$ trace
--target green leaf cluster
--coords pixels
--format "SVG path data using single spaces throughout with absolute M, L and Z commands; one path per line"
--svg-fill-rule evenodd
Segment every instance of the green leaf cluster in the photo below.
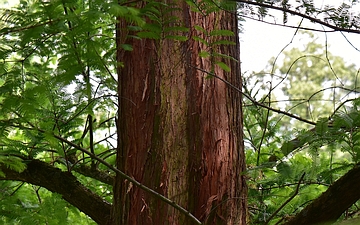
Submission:
M 90 151 L 112 164 L 115 162 L 114 147 L 115 118 L 117 107 L 117 90 L 115 48 L 115 36 L 114 29 L 117 16 L 140 27 L 146 24 L 139 10 L 130 5 L 119 5 L 112 1 L 69 1 L 55 0 L 53 1 L 21 1 L 18 7 L 11 9 L 2 9 L 0 17 L 0 57 L 2 62 L 0 68 L 0 167 L 22 172 L 26 167 L 26 160 L 39 159 L 67 171 L 72 171 L 81 166 L 87 166 L 111 175 L 103 166 L 97 164 L 88 156 L 69 144 L 64 139 Z M 91 219 L 83 215 L 79 216 L 79 211 L 61 199 L 61 197 L 31 185 L 13 182 L 1 181 L 2 189 L 0 197 L 3 203 L 0 224 L 92 224 Z M 112 189 L 93 178 L 78 175 L 79 180 L 105 199 L 111 202 Z M 121 46 L 126 50 L 131 50 L 132 46 L 125 43 Z M 0 179 L 6 175 L 0 170 Z M 94 138 L 90 139 L 90 131 Z
M 265 223 L 271 217 L 269 224 L 277 224 L 296 214 L 328 188 L 334 182 L 359 163 L 359 142 L 360 138 L 359 131 L 360 119 L 358 98 L 343 100 L 352 92 L 354 84 L 356 71 L 354 65 L 348 65 L 339 57 L 334 56 L 329 52 L 324 53 L 324 47 L 314 41 L 302 47 L 305 49 L 293 49 L 284 53 L 285 56 L 281 66 L 272 67 L 270 74 L 265 71 L 257 74 L 251 74 L 250 79 L 245 79 L 243 90 L 250 100 L 244 99 L 244 118 L 246 156 L 248 168 L 247 172 L 249 189 L 249 208 L 252 224 L 258 224 Z M 314 122 L 315 126 L 306 125 L 302 122 L 296 121 L 294 117 L 286 117 L 292 114 Z M 258 105 L 262 104 L 275 109 L 282 108 L 287 114 L 279 114 Z M 287 101 L 281 102 L 276 94 L 281 87 Z M 332 96 L 324 89 L 324 85 L 332 84 Z M 353 213 L 357 213 L 358 209 L 354 206 L 348 209 Z M 304 104 L 300 104 L 296 99 L 304 99 Z M 273 82 L 271 87 L 266 83 L 269 79 Z M 340 88 L 335 85 L 341 82 L 344 86 Z M 275 85 L 279 80 L 283 85 Z M 331 98 L 333 102 L 326 101 L 327 98 Z M 311 55 L 303 52 L 308 50 Z M 303 173 L 305 178 L 300 179 Z M 255 100 L 260 104 L 254 104 Z M 288 201 L 296 193 L 295 197 Z M 280 211 L 274 214 L 281 207 Z M 337 104 L 336 109 L 333 104 Z
M 179 41 L 185 41 L 188 39 L 186 34 L 189 30 L 189 28 L 185 27 L 184 24 L 180 23 L 177 17 L 174 12 L 181 10 L 174 4 L 167 4 L 160 2 L 149 2 L 142 10 L 144 14 L 151 22 L 146 23 L 142 30 L 136 34 L 141 38 L 147 38 L 159 40 L 168 39 Z
M 109 176 L 114 176 L 105 167 L 85 153 L 83 149 L 93 153 L 110 164 L 115 165 L 116 149 L 115 121 L 118 105 L 118 89 L 117 67 L 123 63 L 118 62 L 115 55 L 118 46 L 125 51 L 133 51 L 133 46 L 127 41 L 131 38 L 140 39 L 154 39 L 159 48 L 164 40 L 187 41 L 190 31 L 175 15 L 180 9 L 173 4 L 159 1 L 132 2 L 107 0 L 43 1 L 24 1 L 13 9 L 0 9 L 0 106 L 0 166 L 20 172 L 26 168 L 26 161 L 37 159 L 68 172 L 74 173 L 80 182 L 106 200 L 112 202 L 112 188 L 99 181 L 97 177 L 75 173 L 82 168 L 90 168 L 92 172 L 98 171 Z M 8 192 L 1 192 L 0 199 L 7 203 L 0 220 L 4 224 L 91 224 L 90 220 L 82 214 L 75 223 L 73 219 L 78 212 L 56 195 L 28 184 L 13 182 L 0 182 Z M 233 43 L 221 38 L 235 35 L 227 30 L 213 30 L 206 34 L 211 38 L 208 47 L 228 45 Z M 115 23 L 120 20 L 127 24 L 123 29 L 117 30 Z M 120 32 L 124 39 L 118 44 L 115 39 L 115 32 Z M 232 58 L 212 51 L 210 57 Z M 228 66 L 220 60 L 216 62 L 223 70 L 228 70 Z M 227 6 L 219 1 L 220 6 Z M 0 172 L 0 176 L 6 175 Z M 34 214 L 38 216 L 29 217 Z
M 89 224 L 95 224 L 92 220 L 87 217 L 77 209 L 62 199 L 60 195 L 48 191 L 42 188 L 20 182 L 8 181 L 4 181 L 0 183 L 0 190 L 2 194 L 0 200 L 0 220 L 1 224 L 53 224 Z
M 205 58 L 210 58 L 214 65 L 219 66 L 223 71 L 230 72 L 230 68 L 227 64 L 223 62 L 224 59 L 237 60 L 229 55 L 218 53 L 215 49 L 219 46 L 235 45 L 236 43 L 233 41 L 225 39 L 230 36 L 234 36 L 233 32 L 229 30 L 218 29 L 210 31 L 210 32 L 199 26 L 195 25 L 194 28 L 198 31 L 199 35 L 191 37 L 196 41 L 201 43 L 206 47 L 199 54 L 200 57 Z

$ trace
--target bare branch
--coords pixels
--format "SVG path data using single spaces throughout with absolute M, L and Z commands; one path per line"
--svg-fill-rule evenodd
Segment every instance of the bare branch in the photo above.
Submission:
M 205 73 L 211 76 L 220 80 L 235 90 L 239 92 L 253 103 L 253 104 L 277 113 L 288 116 L 295 119 L 306 123 L 312 125 L 316 125 L 316 122 L 310 121 L 300 117 L 284 111 L 270 107 L 266 105 L 256 101 L 248 95 L 241 90 L 240 88 L 235 86 L 228 81 L 220 77 L 215 74 L 202 69 L 197 67 L 192 66 L 192 67 Z
M 262 2 L 258 2 L 246 0 L 231 0 L 241 3 L 245 3 L 250 5 L 254 5 L 267 8 L 276 10 L 288 13 L 307 19 L 312 22 L 319 24 L 332 29 L 335 31 L 340 31 L 344 32 L 360 34 L 360 30 L 357 30 L 339 27 L 335 25 L 330 24 L 314 17 L 308 15 L 289 9 L 282 7 L 278 7 L 273 5 L 261 3 Z

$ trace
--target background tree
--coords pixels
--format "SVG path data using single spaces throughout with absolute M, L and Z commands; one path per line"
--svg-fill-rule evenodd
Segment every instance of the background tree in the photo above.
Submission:
M 315 224 L 322 221 L 337 219 L 343 211 L 331 212 L 332 217 L 318 213 L 324 209 L 328 215 L 331 207 L 327 207 L 320 209 L 319 205 L 328 205 L 324 197 L 317 197 L 328 189 L 327 193 L 331 193 L 334 188 L 341 184 L 344 192 L 357 192 L 351 187 L 358 187 L 350 172 L 344 177 L 352 177 L 348 187 L 343 179 L 338 179 L 357 163 L 357 150 L 354 150 L 354 134 L 348 133 L 344 127 L 346 119 L 350 116 L 352 121 L 349 125 L 356 132 L 357 100 L 351 99 L 357 96 L 357 72 L 354 65 L 347 65 L 340 57 L 334 56 L 325 47 L 314 40 L 314 35 L 310 33 L 304 33 L 310 36 L 308 43 L 298 49 L 282 52 L 275 65 L 275 57 L 270 60 L 267 69 L 259 73 L 251 74 L 245 83 L 244 91 L 258 101 L 254 105 L 252 101 L 247 100 L 244 115 L 247 148 L 253 149 L 247 151 L 248 174 L 251 178 L 249 182 L 249 206 L 253 224 L 263 223 L 276 224 L 289 220 L 301 210 L 302 219 L 294 220 L 288 224 Z M 351 203 L 347 202 L 346 208 L 348 213 L 344 217 L 355 214 L 358 210 L 356 206 L 350 207 Z M 313 206 L 314 210 L 312 216 L 305 208 L 303 215 L 301 209 L 306 205 Z M 273 112 L 278 108 L 286 109 L 279 114 Z M 260 106 L 272 106 L 272 111 Z M 340 209 L 341 199 L 347 198 L 342 196 L 337 204 Z M 304 34 L 296 33 L 303 39 Z M 356 202 L 358 197 L 354 197 L 352 202 Z M 317 213 L 319 220 L 313 218 Z M 252 88 L 251 84 L 255 84 L 256 88 Z M 345 103 L 353 102 L 345 107 Z M 314 204 L 308 204 L 315 199 Z M 330 119 L 332 124 L 328 125 Z
M 249 142 L 255 151 L 247 151 L 249 170 L 245 172 L 242 129 L 241 85 L 237 22 L 234 2 L 220 1 L 127 1 L 121 2 L 105 1 L 22 1 L 18 9 L 2 10 L 0 55 L 2 59 L 0 87 L 0 143 L 1 147 L 0 170 L 7 197 L 20 197 L 20 191 L 32 190 L 36 197 L 27 201 L 23 199 L 15 205 L 23 209 L 30 205 L 30 212 L 45 208 L 47 199 L 58 200 L 60 196 L 73 206 L 61 203 L 65 208 L 59 212 L 59 218 L 70 221 L 77 212 L 67 213 L 76 207 L 100 224 L 246 224 L 247 197 L 245 177 L 249 179 L 251 199 L 250 204 L 253 222 L 275 223 L 300 224 L 311 224 L 334 221 L 346 211 L 357 212 L 350 207 L 360 198 L 357 194 L 359 170 L 356 166 L 360 158 L 358 145 L 359 103 L 356 99 L 340 103 L 330 118 L 320 118 L 315 122 L 273 107 L 271 93 L 257 100 L 246 82 L 244 92 L 250 106 L 246 121 Z M 344 3 L 338 8 L 327 6 L 323 9 L 316 8 L 312 1 L 237 1 L 241 15 L 266 21 L 274 10 L 281 12 L 283 25 L 288 27 L 288 15 L 292 14 L 322 25 L 332 30 L 359 33 L 357 17 L 350 17 L 351 5 Z M 311 129 L 289 134 L 285 143 L 280 135 L 283 131 L 275 113 L 313 125 Z M 337 161 L 324 157 L 321 153 L 335 152 L 338 147 L 348 154 L 347 161 Z M 1 208 L 7 215 L 1 219 L 12 224 L 26 218 L 23 214 L 10 213 Z M 43 216 L 48 212 L 40 210 L 44 213 L 34 218 L 40 223 L 57 222 Z M 42 188 L 61 195 L 51 195 Z M 16 186 L 16 180 L 27 184 Z M 318 197 L 318 187 L 324 192 Z M 310 29 L 300 25 L 296 29 Z M 294 154 L 306 150 L 308 154 Z
M 357 70 L 354 64 L 348 65 L 341 57 L 333 55 L 327 51 L 328 47 L 321 44 L 317 43 L 316 38 L 313 33 L 305 33 L 310 39 L 308 44 L 298 49 L 292 49 L 289 51 L 285 51 L 283 55 L 284 61 L 278 68 L 283 80 L 283 85 L 282 90 L 285 96 L 287 96 L 289 101 L 285 110 L 308 120 L 315 121 L 321 117 L 331 116 L 332 113 L 341 102 L 345 100 L 349 93 L 357 89 Z

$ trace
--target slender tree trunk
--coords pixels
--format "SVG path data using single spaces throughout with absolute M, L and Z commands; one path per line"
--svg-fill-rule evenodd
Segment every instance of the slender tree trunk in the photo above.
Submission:
M 119 90 L 118 143 L 117 167 L 145 185 L 162 194 L 187 209 L 200 220 L 209 224 L 246 224 L 246 197 L 247 191 L 244 177 L 240 175 L 245 169 L 242 128 L 241 94 L 233 90 L 221 80 L 215 78 L 205 79 L 209 75 L 203 71 L 212 71 L 219 77 L 230 82 L 237 87 L 241 87 L 241 79 L 239 61 L 210 57 L 202 58 L 198 55 L 202 51 L 214 52 L 229 55 L 239 60 L 239 45 L 216 46 L 210 47 L 192 38 L 196 36 L 203 38 L 209 43 L 224 37 L 211 36 L 194 28 L 198 25 L 209 32 L 218 29 L 226 29 L 238 34 L 236 15 L 223 11 L 205 15 L 191 10 L 185 1 L 169 1 L 180 9 L 172 11 L 172 15 L 178 17 L 178 24 L 170 24 L 169 26 L 182 25 L 188 27 L 190 31 L 179 34 L 188 37 L 188 41 L 182 42 L 169 39 L 152 40 L 148 39 L 141 40 L 126 38 L 126 23 L 120 20 L 117 25 L 118 62 L 122 62 L 124 66 L 119 66 L 118 71 Z M 187 218 L 175 209 L 117 176 L 114 187 L 114 201 L 112 213 L 112 224 L 193 224 Z M 231 72 L 225 72 L 213 62 L 222 61 L 231 67 Z M 133 52 L 123 52 L 119 47 L 124 42 L 132 44 Z M 228 39 L 238 43 L 237 35 Z

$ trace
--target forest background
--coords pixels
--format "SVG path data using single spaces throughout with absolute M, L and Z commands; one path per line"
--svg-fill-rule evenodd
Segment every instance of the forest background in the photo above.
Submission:
M 241 173 L 247 180 L 248 192 L 247 199 L 247 224 L 268 224 L 289 223 L 324 192 L 349 171 L 357 168 L 360 156 L 358 125 L 360 118 L 358 111 L 358 67 L 328 50 L 328 43 L 317 38 L 325 32 L 292 21 L 281 11 L 274 15 L 279 18 L 277 23 L 281 26 L 290 26 L 294 37 L 303 40 L 302 45 L 292 49 L 291 38 L 278 52 L 261 71 L 243 71 L 243 82 L 242 91 L 245 97 L 243 105 L 246 165 L 246 170 Z M 65 171 L 74 173 L 79 181 L 101 197 L 102 201 L 113 202 L 112 181 L 115 171 L 105 163 L 115 164 L 114 143 L 118 140 L 113 137 L 115 112 L 113 103 L 115 98 L 112 91 L 116 90 L 111 77 L 97 77 L 91 82 L 61 71 L 69 65 L 73 65 L 63 52 L 51 60 L 34 57 L 29 63 L 19 57 L 35 54 L 50 55 L 48 47 L 36 41 L 38 31 L 21 33 L 21 23 L 27 24 L 26 14 L 4 11 L 2 31 L 5 39 L 10 42 L 2 45 L 2 55 L 7 57 L 3 66 L 4 76 L 1 87 L 3 112 L 11 116 L 2 118 L 2 175 L 7 181 L 1 182 L 1 219 L 4 224 L 90 224 L 95 222 L 63 199 L 64 195 L 49 191 L 37 184 L 12 174 L 25 172 L 27 160 L 40 159 Z M 59 114 L 52 115 L 56 122 L 52 131 L 33 130 L 23 126 L 24 120 L 33 128 L 34 121 L 41 127 L 47 127 L 51 124 L 45 120 L 43 124 L 37 119 L 33 120 L 39 105 L 57 106 L 57 101 L 69 101 L 74 98 L 84 98 L 89 102 L 80 104 L 84 109 L 79 111 L 68 108 L 61 112 L 75 120 L 60 126 Z M 240 5 L 240 9 L 254 9 L 254 13 L 242 15 L 265 22 L 273 12 L 265 7 L 291 8 L 298 3 L 310 15 L 320 9 L 312 8 L 313 1 L 280 1 L 238 1 L 247 6 Z M 332 21 L 340 31 L 358 33 L 357 20 L 345 20 L 356 7 L 356 0 L 326 9 L 333 14 Z M 61 61 L 57 68 L 69 80 L 58 80 L 40 85 L 39 70 L 52 71 L 57 60 Z M 358 212 L 357 197 L 353 194 L 352 203 L 335 218 L 328 218 L 324 211 L 325 221 L 357 219 Z M 221 211 L 217 212 L 214 220 L 211 213 L 222 205 L 211 195 L 207 201 L 214 205 L 206 209 L 206 217 L 201 217 L 204 223 L 227 220 L 221 217 Z M 41 14 L 41 1 L 21 1 L 23 12 L 33 13 L 30 24 L 37 24 L 37 13 Z M 129 14 L 133 23 L 142 23 L 136 12 L 109 4 L 110 14 L 125 17 Z M 157 27 L 148 26 L 144 31 L 140 25 L 132 27 L 141 39 L 157 39 Z M 102 61 L 89 61 L 89 68 L 110 74 L 116 66 L 107 68 Z M 147 15 L 155 21 L 159 8 L 170 6 L 155 3 Z M 54 1 L 66 5 L 62 8 L 77 15 L 77 3 Z M 352 176 L 349 188 L 343 183 L 349 193 L 357 189 L 357 180 Z M 220 60 L 215 63 L 222 71 L 229 72 L 230 66 Z M 220 30 L 208 36 L 232 36 L 231 32 Z M 102 40 L 102 44 L 93 49 L 112 48 L 113 43 Z M 214 51 L 201 51 L 199 58 L 212 58 Z M 93 110 L 102 112 L 97 116 L 99 134 L 92 130 L 96 122 Z M 210 68 L 206 72 L 210 80 L 219 79 Z M 67 28 L 71 31 L 71 23 L 80 22 L 66 16 Z M 195 40 L 209 46 L 214 43 L 196 36 Z M 16 52 L 16 37 L 20 39 L 23 52 Z M 166 37 L 176 41 L 187 41 L 181 36 L 172 35 Z M 26 70 L 26 81 L 11 76 L 17 73 L 24 74 Z M 121 44 L 122 50 L 133 51 L 134 47 L 128 44 Z M 200 10 L 211 10 L 211 0 L 205 3 Z M 35 43 L 41 51 L 29 48 L 26 43 Z M 56 89 L 60 83 L 64 88 L 71 84 L 76 89 Z M 99 54 L 88 49 L 81 57 L 87 58 L 87 54 Z M 221 45 L 232 45 L 231 41 L 219 40 Z M 108 60 L 114 56 L 110 53 L 101 56 Z M 143 199 L 142 210 L 148 208 L 147 201 Z M 95 97 L 98 91 L 109 98 Z M 87 90 L 81 88 L 81 81 L 89 86 Z M 14 67 L 18 59 L 23 67 Z M 195 27 L 199 32 L 208 32 L 200 27 Z M 20 35 L 11 37 L 13 30 Z M 216 55 L 218 57 L 227 59 L 227 55 Z M 100 104 L 96 106 L 91 102 L 98 100 Z M 224 81 L 231 88 L 235 84 Z M 337 208 L 338 202 L 333 202 L 333 208 Z M 20 25 L 19 31 L 11 26 Z M 194 3 L 192 11 L 199 6 Z M 54 93 L 45 86 L 58 91 Z M 75 139 L 72 144 L 67 138 Z M 177 207 L 171 201 L 166 203 Z M 186 28 L 178 29 L 186 33 Z M 130 185 L 127 192 L 133 191 Z M 73 148 L 83 151 L 77 153 Z M 19 92 L 21 98 L 15 98 Z M 318 223 L 313 217 L 312 223 Z M 16 92 L 9 94 L 10 89 Z M 239 91 L 242 87 L 235 86 Z M 78 131 L 73 127 L 82 128 Z M 75 145 L 80 140 L 81 145 Z

